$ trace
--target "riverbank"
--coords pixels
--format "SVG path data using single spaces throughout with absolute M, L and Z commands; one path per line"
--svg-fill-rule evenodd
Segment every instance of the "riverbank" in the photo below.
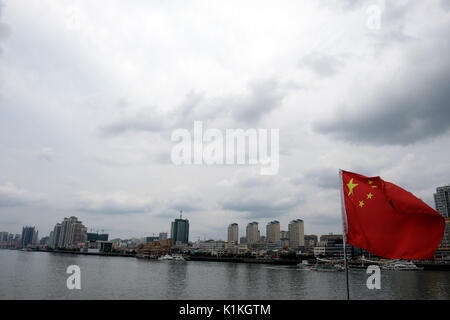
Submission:
M 300 259 L 302 258 L 294 259 L 272 258 L 242 257 L 215 256 L 199 255 L 185 255 L 186 260 L 195 261 L 221 262 L 236 263 L 262 264 L 277 265 L 287 265 L 294 266 L 302 262 L 302 260 L 315 260 L 312 256 L 307 259 Z M 32 252 L 43 252 L 61 254 L 75 255 L 94 256 L 115 257 L 136 258 L 136 254 L 107 253 L 103 252 L 86 252 L 76 251 L 56 250 L 35 249 L 27 251 Z M 426 271 L 450 271 L 450 263 L 432 262 L 417 262 L 414 264 Z M 350 268 L 365 268 L 370 264 L 364 263 L 365 264 L 356 263 L 349 263 Z M 19 250 L 17 249 L 4 249 L 7 250 Z

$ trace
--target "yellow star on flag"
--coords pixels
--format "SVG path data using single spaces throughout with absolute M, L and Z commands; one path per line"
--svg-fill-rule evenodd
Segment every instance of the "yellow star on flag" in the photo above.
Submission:
M 348 196 L 352 195 L 353 194 L 353 190 L 357 185 L 358 187 L 358 184 L 354 184 L 353 181 L 353 177 L 346 186 L 348 187 L 349 191 Z
M 373 195 L 374 194 L 371 193 L 367 194 L 367 199 L 372 199 Z
M 362 201 L 359 202 L 359 207 L 363 208 L 362 207 L 364 206 L 364 202 Z

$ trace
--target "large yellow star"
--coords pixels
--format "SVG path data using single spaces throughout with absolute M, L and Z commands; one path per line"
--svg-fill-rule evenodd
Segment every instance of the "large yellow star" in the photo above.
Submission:
M 354 184 L 353 181 L 353 177 L 346 186 L 348 187 L 349 191 L 348 196 L 352 195 L 353 194 L 353 190 L 357 185 L 358 187 L 358 184 Z

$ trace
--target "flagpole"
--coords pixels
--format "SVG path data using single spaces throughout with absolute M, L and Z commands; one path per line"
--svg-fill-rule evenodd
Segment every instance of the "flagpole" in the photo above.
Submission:
M 344 260 L 345 270 L 346 290 L 347 300 L 350 300 L 349 289 L 348 263 L 347 258 L 347 250 L 346 246 L 347 242 L 347 219 L 346 214 L 344 197 L 343 190 L 343 182 L 342 169 L 339 169 L 340 185 L 341 208 L 342 219 L 343 235 L 343 242 Z

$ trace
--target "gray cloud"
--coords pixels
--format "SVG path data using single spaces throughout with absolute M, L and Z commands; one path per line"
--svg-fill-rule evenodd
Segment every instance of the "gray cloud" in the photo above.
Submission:
M 121 117 L 117 120 L 109 124 L 100 127 L 100 132 L 105 135 L 118 135 L 130 132 L 148 131 L 149 132 L 158 132 L 166 128 L 163 119 L 157 112 L 152 110 L 152 108 L 149 108 L 139 113 L 132 115 L 125 115 Z
M 294 88 L 292 83 L 281 84 L 278 80 L 270 79 L 268 80 L 256 81 L 249 84 L 247 90 L 244 94 L 234 95 L 222 97 L 215 97 L 207 98 L 204 93 L 191 90 L 175 110 L 165 115 L 152 108 L 145 108 L 136 114 L 119 115 L 118 120 L 114 121 L 99 128 L 100 133 L 105 136 L 112 136 L 124 134 L 128 132 L 162 132 L 181 127 L 190 128 L 194 121 L 198 120 L 202 121 L 227 120 L 239 125 L 256 125 L 262 118 L 281 106 L 282 101 L 289 91 Z
M 138 196 L 122 192 L 118 192 L 110 194 L 98 194 L 90 192 L 81 192 L 77 195 L 76 204 L 76 210 L 92 213 L 103 214 L 129 214 L 149 212 L 155 205 L 155 201 L 147 197 L 138 197 Z
M 258 123 L 262 118 L 281 106 L 284 98 L 292 88 L 292 84 L 288 83 L 284 84 L 275 79 L 266 79 L 264 80 L 250 82 L 245 93 L 232 95 L 228 96 L 206 97 L 204 93 L 192 91 L 188 94 L 183 102 L 173 114 L 174 119 L 177 126 L 191 126 L 194 120 L 201 120 L 205 121 L 218 119 L 223 120 L 227 119 L 241 125 L 253 125 Z
M 448 41 L 445 41 L 429 50 L 423 52 L 408 61 L 403 74 L 387 74 L 384 82 L 375 88 L 371 94 L 351 102 L 353 107 L 346 106 L 339 108 L 332 119 L 316 122 L 313 127 L 317 132 L 331 135 L 335 138 L 355 143 L 379 145 L 406 145 L 445 133 L 450 127 L 450 62 L 447 56 L 448 48 Z
M 262 195 L 251 194 L 253 195 L 246 194 L 248 195 L 234 196 L 223 199 L 221 202 L 222 209 L 246 213 L 247 218 L 251 219 L 264 218 L 275 218 L 287 214 L 300 202 L 292 197 L 287 197 L 277 200 L 272 198 L 268 199 Z
M 250 219 L 263 218 L 272 218 L 287 214 L 302 202 L 302 198 L 295 185 L 287 178 L 279 176 L 261 176 L 254 172 L 238 171 L 234 177 L 230 180 L 221 181 L 220 185 L 226 187 L 225 196 L 218 201 L 222 209 L 245 213 L 246 217 Z
M 317 74 L 324 77 L 328 77 L 332 76 L 338 72 L 344 65 L 344 61 L 342 57 L 322 54 L 318 52 L 313 52 L 302 59 L 298 64 L 299 67 L 309 67 Z
M 441 0 L 441 4 L 442 8 L 443 8 L 448 11 L 449 9 L 450 11 L 450 0 Z
M 246 123 L 257 123 L 264 115 L 268 114 L 277 108 L 280 107 L 286 91 L 276 80 L 268 80 L 260 82 L 254 83 L 250 85 L 249 92 L 247 96 L 240 96 L 225 100 L 229 103 L 232 110 L 233 117 L 237 120 Z
M 320 167 L 321 168 L 316 168 L 308 170 L 304 175 L 304 178 L 297 179 L 293 179 L 294 183 L 296 182 L 299 184 L 313 184 L 320 188 L 329 189 L 339 189 L 339 181 L 338 168 Z
M 45 199 L 45 195 L 41 193 L 37 193 L 29 191 L 25 189 L 20 188 L 15 185 L 11 183 L 7 183 L 0 186 L 0 207 L 16 207 L 21 206 L 32 205 L 41 202 Z
M 4 11 L 4 6 L 5 8 L 3 1 L 0 0 L 0 55 L 2 52 L 1 42 L 10 34 L 10 27 L 6 24 L 1 21 L 2 20 L 2 16 Z

